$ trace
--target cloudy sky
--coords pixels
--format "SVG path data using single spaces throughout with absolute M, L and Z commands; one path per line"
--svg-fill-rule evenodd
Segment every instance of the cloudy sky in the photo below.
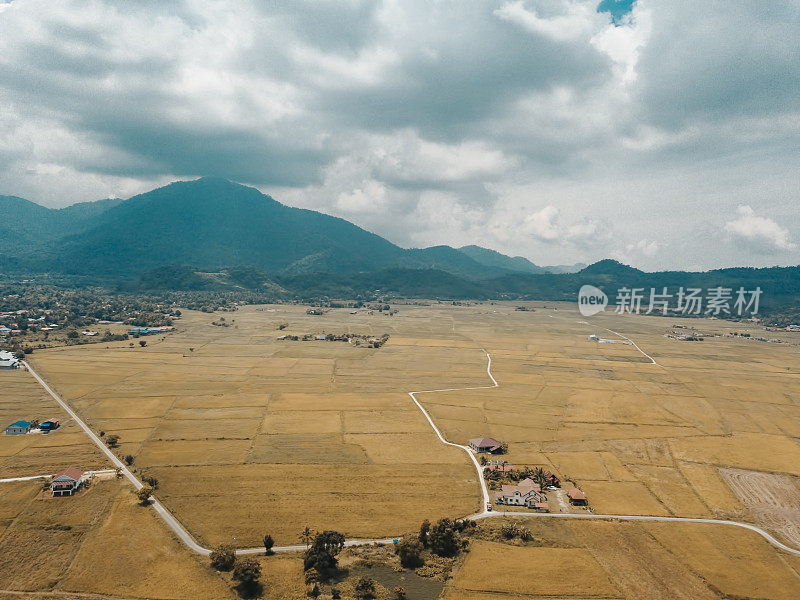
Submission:
M 566 264 L 612 257 L 645 269 L 800 264 L 800 0 L 592 0 L 343 0 L 134 2 L 0 0 L 0 194 L 13 194 L 53 207 L 111 196 L 126 197 L 177 179 L 214 175 L 253 185 L 285 203 L 339 215 L 406 247 L 479 244 L 545 264 Z

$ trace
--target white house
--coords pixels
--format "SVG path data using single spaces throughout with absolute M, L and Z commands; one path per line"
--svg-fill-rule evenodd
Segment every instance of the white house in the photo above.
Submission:
M 20 363 L 13 353 L 6 351 L 0 351 L 0 368 L 11 369 L 18 368 L 20 365 Z
M 500 492 L 495 493 L 496 503 L 500 505 L 508 505 L 525 506 L 529 508 L 534 508 L 536 504 L 544 500 L 540 486 L 527 477 L 516 485 L 503 485 Z

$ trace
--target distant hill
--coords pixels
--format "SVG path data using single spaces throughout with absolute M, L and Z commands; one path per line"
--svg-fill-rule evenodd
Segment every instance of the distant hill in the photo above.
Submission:
M 49 241 L 80 232 L 91 226 L 92 219 L 122 201 L 109 199 L 95 202 L 78 203 L 62 209 L 50 209 L 22 198 L 11 196 L 0 196 L 0 240 L 6 253 L 12 254 L 27 251 Z
M 520 256 L 512 257 L 505 255 L 493 250 L 474 245 L 468 245 L 457 249 L 462 253 L 468 256 L 479 263 L 485 266 L 512 272 L 533 273 L 542 273 L 549 271 L 536 265 L 527 259 Z

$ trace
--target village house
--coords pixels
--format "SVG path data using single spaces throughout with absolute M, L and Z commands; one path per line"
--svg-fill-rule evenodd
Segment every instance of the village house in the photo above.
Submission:
M 56 475 L 51 483 L 51 491 L 53 497 L 67 495 L 72 496 L 86 481 L 84 472 L 75 467 L 69 467 Z
M 47 433 L 53 430 L 58 428 L 60 425 L 60 421 L 54 418 L 50 418 L 42 422 L 39 427 L 43 433 Z
M 529 508 L 535 508 L 535 505 L 544 501 L 544 497 L 541 491 L 540 486 L 530 479 L 524 479 L 516 485 L 503 485 L 500 491 L 495 494 L 496 503 L 500 505 L 506 505 L 525 506 Z
M 4 351 L 0 351 L 0 368 L 9 369 L 19 368 L 20 362 L 12 352 Z
M 27 434 L 31 429 L 31 424 L 29 421 L 21 420 L 11 424 L 5 428 L 5 433 L 8 435 L 16 435 Z
M 478 453 L 493 453 L 502 449 L 502 443 L 490 437 L 482 437 L 480 438 L 474 438 L 469 440 L 469 445 L 472 449 L 474 451 Z
M 572 505 L 576 505 L 583 506 L 587 505 L 587 498 L 585 493 L 577 488 L 573 487 L 567 491 L 567 493 L 569 500 Z

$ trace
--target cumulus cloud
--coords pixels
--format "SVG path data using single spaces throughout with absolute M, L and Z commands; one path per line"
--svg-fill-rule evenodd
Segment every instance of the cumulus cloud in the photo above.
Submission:
M 344 216 L 402 245 L 478 243 L 547 264 L 597 260 L 621 249 L 639 266 L 678 267 L 683 264 L 760 263 L 768 246 L 773 261 L 799 262 L 797 247 L 790 241 L 800 225 L 796 210 L 800 103 L 796 90 L 800 75 L 800 11 L 795 0 L 773 0 L 768 3 L 672 0 L 461 0 L 457 2 L 358 0 L 343 2 L 307 0 L 229 3 L 199 0 L 184 3 L 20 0 L 0 6 L 0 191 L 56 206 L 113 195 L 124 197 L 170 180 L 213 174 L 258 186 L 284 202 Z M 714 201 L 733 211 L 734 204 L 764 206 L 786 235 L 745 235 L 726 229 L 724 234 L 747 242 L 721 253 L 719 240 L 685 234 L 706 226 L 721 230 L 698 208 Z M 664 264 L 666 247 L 691 248 L 692 256 L 670 255 L 675 264 Z
M 796 249 L 797 245 L 791 241 L 788 230 L 780 225 L 772 219 L 756 215 L 754 210 L 748 205 L 738 206 L 736 219 L 726 222 L 724 230 L 739 242 L 743 242 L 757 251 L 764 252 L 770 252 L 792 250 Z

